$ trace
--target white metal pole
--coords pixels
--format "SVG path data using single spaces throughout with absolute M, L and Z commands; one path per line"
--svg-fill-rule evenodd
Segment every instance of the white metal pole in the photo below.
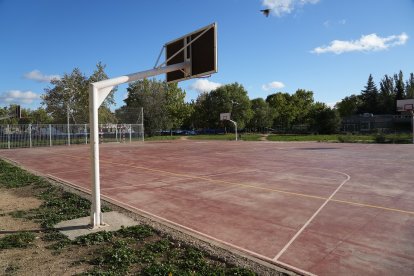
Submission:
M 411 111 L 412 119 L 412 142 L 414 145 L 414 111 Z
M 235 129 L 236 141 L 238 141 L 238 137 L 237 128 L 237 123 L 235 123 Z
M 84 124 L 84 128 L 85 140 L 85 144 L 89 143 L 88 142 L 87 131 L 87 124 Z
M 32 134 L 31 136 L 32 127 L 31 126 L 33 125 L 29 124 L 29 146 L 31 149 L 32 145 Z
M 91 147 L 92 189 L 92 191 L 91 225 L 95 228 L 104 225 L 101 212 L 100 193 L 100 179 L 99 154 L 98 108 L 109 94 L 114 86 L 166 73 L 178 70 L 186 69 L 190 66 L 190 62 L 184 62 L 182 63 L 153 69 L 132 74 L 104 80 L 90 84 L 89 87 L 89 108 L 90 130 L 91 136 L 90 140 Z
M 235 121 L 231 120 L 228 120 L 233 123 L 235 127 L 235 131 L 236 139 L 234 140 L 238 141 L 237 128 L 237 123 Z
M 144 118 L 143 107 L 141 107 L 141 121 L 142 137 L 142 141 L 144 141 Z
M 132 128 L 131 130 L 132 126 L 133 125 L 129 124 L 129 141 L 131 144 L 132 138 Z
M 98 119 L 98 110 L 99 106 L 97 102 L 99 98 L 98 97 L 98 88 L 95 87 L 94 84 L 90 84 L 89 89 L 89 102 L 90 124 L 90 139 L 91 151 L 92 181 L 93 184 L 92 189 L 92 200 L 91 221 L 91 225 L 95 228 L 100 226 L 104 224 L 102 220 L 101 208 L 100 197 L 100 178 L 99 155 L 99 142 Z
M 67 105 L 67 133 L 68 145 L 70 146 L 71 143 L 70 138 L 70 127 L 69 122 L 70 124 L 69 111 L 69 105 Z
M 10 133 L 11 135 L 10 131 L 10 127 L 11 126 L 7 125 L 7 130 L 8 144 L 8 149 L 10 149 Z
M 51 124 L 49 124 L 49 145 L 51 148 L 52 144 L 52 133 Z

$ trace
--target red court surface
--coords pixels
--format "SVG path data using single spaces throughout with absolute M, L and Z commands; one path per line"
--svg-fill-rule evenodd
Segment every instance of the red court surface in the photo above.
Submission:
M 214 240 L 233 247 L 270 262 L 288 265 L 308 274 L 325 275 L 414 275 L 414 145 L 347 144 L 331 143 L 303 143 L 196 141 L 176 141 L 172 142 L 150 142 L 127 144 L 101 144 L 101 191 L 103 196 L 131 209 L 142 211 Z M 0 156 L 17 162 L 26 168 L 70 183 L 89 190 L 91 186 L 89 152 L 89 146 L 1 150 Z

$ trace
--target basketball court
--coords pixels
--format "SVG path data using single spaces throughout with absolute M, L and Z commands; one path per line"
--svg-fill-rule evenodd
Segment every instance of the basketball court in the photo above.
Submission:
M 291 267 L 305 274 L 328 275 L 414 275 L 414 184 L 413 177 L 414 149 L 413 145 L 371 144 L 247 142 L 207 141 L 187 141 L 167 142 L 140 142 L 129 144 L 105 144 L 100 146 L 101 192 L 103 198 L 140 213 L 144 213 L 206 238 L 241 251 L 269 262 Z M 25 168 L 70 184 L 91 193 L 91 163 L 89 159 L 89 146 L 60 147 L 5 150 L 0 150 L 0 157 L 16 162 Z

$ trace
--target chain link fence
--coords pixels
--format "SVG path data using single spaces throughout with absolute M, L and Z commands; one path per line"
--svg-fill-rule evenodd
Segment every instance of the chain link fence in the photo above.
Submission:
M 41 147 L 48 147 L 60 145 L 87 144 L 90 142 L 90 130 L 88 124 L 28 124 L 26 125 L 0 125 L 0 149 L 22 148 Z M 100 143 L 118 142 L 119 143 L 129 143 L 133 141 L 144 141 L 144 128 L 143 124 L 99 124 L 99 139 Z

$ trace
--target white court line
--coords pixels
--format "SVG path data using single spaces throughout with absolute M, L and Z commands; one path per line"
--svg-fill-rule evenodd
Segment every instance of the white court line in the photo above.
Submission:
M 265 260 L 273 264 L 278 265 L 286 269 L 290 269 L 308 276 L 317 276 L 310 272 L 296 267 L 270 258 L 255 252 L 249 250 L 244 248 L 222 240 L 214 237 L 181 224 L 172 221 L 163 217 L 154 214 L 144 210 L 130 205 L 124 202 L 121 202 L 108 196 L 102 195 L 102 197 L 111 202 L 119 206 L 123 207 L 132 211 L 137 211 L 162 221 L 167 222 L 167 223 L 186 230 L 198 235 L 206 238 L 213 241 L 235 248 L 235 249 L 246 253 L 260 259 Z
M 347 179 L 343 181 L 331 195 L 325 201 L 319 208 L 311 217 L 292 238 L 272 260 L 277 261 L 281 256 L 290 246 L 298 237 L 304 230 L 312 221 L 326 205 L 340 189 L 345 183 L 351 179 L 351 178 L 348 174 L 341 172 L 343 174 L 347 176 Z
M 264 260 L 270 263 L 281 267 L 286 269 L 295 271 L 296 273 L 300 273 L 307 276 L 318 276 L 310 272 L 291 265 L 285 263 L 280 261 L 274 260 L 270 258 L 255 252 L 247 249 L 214 237 L 181 224 L 172 221 L 163 217 L 154 214 L 139 208 L 133 206 L 110 197 L 106 195 L 101 195 L 101 198 L 111 203 L 124 208 L 132 212 L 136 211 L 151 217 L 165 222 L 169 224 L 180 228 L 186 230 L 195 234 L 216 242 L 220 243 L 223 245 L 229 246 L 237 250 L 248 254 L 259 259 Z M 50 175 L 46 175 L 47 177 L 65 184 L 89 194 L 91 193 L 91 190 L 62 179 Z

